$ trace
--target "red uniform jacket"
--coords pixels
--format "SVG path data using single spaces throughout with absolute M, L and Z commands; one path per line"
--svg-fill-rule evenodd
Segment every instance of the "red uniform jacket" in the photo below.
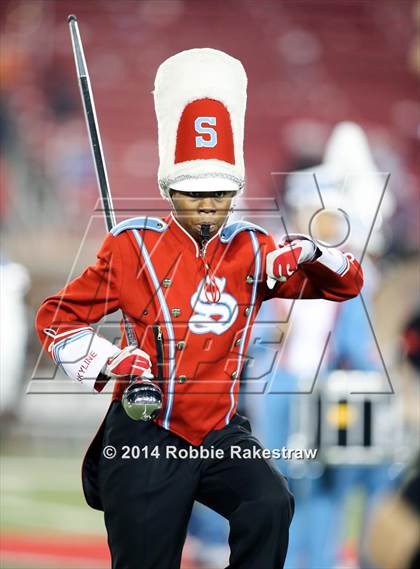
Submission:
M 159 348 L 164 358 L 164 407 L 156 422 L 195 445 L 199 445 L 210 430 L 222 428 L 229 422 L 236 410 L 239 379 L 253 322 L 263 301 L 273 298 L 319 298 L 342 301 L 357 295 L 361 288 L 363 280 L 361 268 L 350 254 L 344 254 L 334 249 L 321 249 L 322 254 L 316 261 L 304 263 L 285 283 L 278 283 L 272 291 L 266 285 L 265 260 L 267 253 L 276 249 L 276 244 L 264 229 L 246 222 L 234 223 L 226 227 L 209 241 L 203 253 L 198 244 L 171 215 L 164 220 L 156 218 L 135 218 L 120 223 L 107 236 L 98 252 L 96 264 L 88 267 L 81 275 L 56 294 L 46 299 L 38 312 L 36 323 L 40 339 L 55 361 L 75 380 L 82 381 L 90 377 L 96 378 L 107 359 L 118 349 L 105 339 L 97 336 L 91 326 L 105 315 L 121 309 L 131 321 L 140 347 L 151 356 L 153 374 L 158 375 L 156 364 Z M 220 294 L 219 302 L 213 302 L 206 281 L 206 263 L 213 275 Z M 113 398 L 119 400 L 128 381 L 115 383 Z M 163 340 L 156 339 L 157 324 Z

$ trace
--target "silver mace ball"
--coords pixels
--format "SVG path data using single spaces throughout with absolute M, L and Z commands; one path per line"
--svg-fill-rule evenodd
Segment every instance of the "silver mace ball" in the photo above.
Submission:
M 163 396 L 162 391 L 158 385 L 147 379 L 141 378 L 137 378 L 127 386 L 123 393 L 122 400 L 122 405 L 126 413 L 132 420 L 139 421 L 150 421 L 158 416 L 162 408 L 162 400 Z

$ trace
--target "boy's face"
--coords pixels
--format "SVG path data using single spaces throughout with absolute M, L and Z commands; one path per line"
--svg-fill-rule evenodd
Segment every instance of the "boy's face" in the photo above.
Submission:
M 210 237 L 216 234 L 225 221 L 230 211 L 232 202 L 236 192 L 232 191 L 228 192 L 182 192 L 171 190 L 170 194 L 175 211 L 175 216 L 178 222 L 195 238 L 200 241 L 201 234 L 201 224 L 209 224 L 209 229 Z

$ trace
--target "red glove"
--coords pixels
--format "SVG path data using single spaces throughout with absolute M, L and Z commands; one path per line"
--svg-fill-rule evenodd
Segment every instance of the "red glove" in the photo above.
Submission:
M 134 346 L 127 346 L 113 357 L 109 358 L 102 373 L 108 377 L 115 378 L 129 376 L 140 376 L 150 379 L 154 378 L 151 372 L 151 363 L 149 355 L 145 352 Z
M 267 254 L 266 261 L 267 283 L 268 288 L 273 289 L 277 282 L 284 282 L 298 269 L 298 265 L 305 262 L 311 261 L 316 257 L 317 249 L 316 245 L 312 240 L 305 238 L 295 239 L 286 245 Z

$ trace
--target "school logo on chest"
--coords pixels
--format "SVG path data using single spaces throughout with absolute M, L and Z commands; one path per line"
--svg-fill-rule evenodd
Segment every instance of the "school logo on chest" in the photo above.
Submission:
M 222 334 L 234 324 L 238 314 L 238 304 L 236 299 L 231 295 L 224 291 L 226 283 L 226 278 L 221 278 L 215 277 L 216 284 L 220 292 L 220 299 L 216 302 L 209 302 L 206 295 L 206 287 L 205 279 L 202 279 L 198 286 L 196 291 L 192 296 L 190 302 L 194 312 L 188 323 L 190 331 L 196 334 L 205 334 L 212 333 L 218 335 Z

